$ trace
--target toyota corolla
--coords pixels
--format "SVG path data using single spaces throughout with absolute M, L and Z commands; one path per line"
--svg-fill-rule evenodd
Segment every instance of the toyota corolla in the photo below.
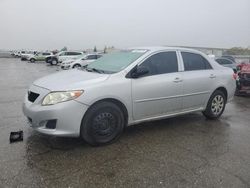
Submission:
M 36 80 L 29 88 L 23 104 L 23 111 L 25 115 L 34 129 L 41 133 L 58 136 L 82 137 L 88 143 L 92 145 L 99 145 L 112 142 L 120 136 L 126 126 L 142 122 L 154 120 L 200 111 L 207 119 L 216 119 L 220 117 L 224 110 L 227 102 L 233 98 L 236 87 L 232 69 L 227 68 L 220 65 L 199 51 L 184 48 L 164 47 L 150 47 L 148 48 L 137 48 L 120 51 L 108 54 L 92 63 L 83 69 L 79 69 L 59 72 Z

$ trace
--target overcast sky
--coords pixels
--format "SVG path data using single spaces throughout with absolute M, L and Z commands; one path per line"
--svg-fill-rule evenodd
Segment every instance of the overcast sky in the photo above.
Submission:
M 36 49 L 40 50 L 51 49 L 59 49 L 66 45 L 70 49 L 79 49 L 92 48 L 96 45 L 98 49 L 103 49 L 104 45 L 120 48 L 124 48 L 134 46 L 169 45 L 221 47 L 230 48 L 228 47 L 239 46 L 245 47 L 250 46 L 250 0 L 0 0 L 0 49 Z

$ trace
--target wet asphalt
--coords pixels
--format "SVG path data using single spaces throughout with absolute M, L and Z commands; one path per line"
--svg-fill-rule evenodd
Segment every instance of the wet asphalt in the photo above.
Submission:
M 206 120 L 199 112 L 179 117 L 146 123 L 128 127 L 117 142 L 103 147 L 91 147 L 78 138 L 63 138 L 51 137 L 39 134 L 29 128 L 26 118 L 22 115 L 22 101 L 29 85 L 36 79 L 42 76 L 58 71 L 58 67 L 48 66 L 44 63 L 28 63 L 12 58 L 5 59 L 1 57 L 0 62 L 0 188 L 5 187 L 228 187 L 250 187 L 250 97 L 235 97 L 233 101 L 227 105 L 224 113 L 220 119 L 215 121 Z M 9 137 L 10 131 L 24 130 L 24 141 L 10 144 Z

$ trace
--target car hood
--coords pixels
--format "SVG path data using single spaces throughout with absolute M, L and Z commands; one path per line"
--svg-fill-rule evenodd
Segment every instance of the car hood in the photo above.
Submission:
M 105 74 L 101 74 L 93 72 L 88 72 L 83 70 L 73 69 L 74 70 L 63 71 L 46 76 L 39 79 L 34 82 L 33 84 L 39 87 L 42 87 L 48 89 L 52 91 L 60 91 L 84 89 L 85 87 L 102 82 L 108 79 L 109 75 Z
M 246 64 L 242 65 L 241 69 L 241 73 L 250 73 L 250 64 Z

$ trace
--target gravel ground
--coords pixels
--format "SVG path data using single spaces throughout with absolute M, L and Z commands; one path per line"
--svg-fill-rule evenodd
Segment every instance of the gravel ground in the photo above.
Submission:
M 80 139 L 51 137 L 42 135 L 35 132 L 29 127 L 21 109 L 23 99 L 28 86 L 36 79 L 42 76 L 58 71 L 58 67 L 48 66 L 44 63 L 28 63 L 12 58 L 5 59 L 1 57 L 0 65 L 0 187 L 200 187 L 250 187 L 250 97 L 236 97 L 232 102 L 228 104 L 224 113 L 220 120 L 214 121 L 206 120 L 199 112 L 179 117 L 135 125 L 127 128 L 122 136 L 116 143 L 102 147 L 90 147 Z M 9 132 L 18 130 L 24 130 L 24 141 L 11 144 L 9 142 Z

